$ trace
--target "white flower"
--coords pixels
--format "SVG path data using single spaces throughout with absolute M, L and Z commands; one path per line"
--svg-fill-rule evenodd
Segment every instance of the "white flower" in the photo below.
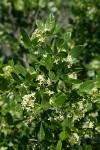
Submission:
M 75 73 L 70 73 L 72 74 L 68 74 L 69 79 L 77 79 L 77 74 Z
M 35 89 L 39 91 L 40 89 L 40 87 L 38 87 Z
M 7 96 L 11 101 L 14 97 L 14 96 L 13 92 L 10 92 Z
M 45 93 L 48 93 L 49 96 L 53 94 L 54 94 L 54 92 L 49 90 Z
M 26 88 L 27 90 L 27 86 L 23 83 L 19 85 L 22 85 L 20 86 Z
M 75 136 L 76 141 L 79 141 L 79 137 L 77 133 L 73 133 L 74 138 Z
M 46 58 L 47 56 L 47 54 L 44 54 L 43 57 Z
M 21 104 L 23 109 L 25 109 L 27 112 L 32 111 L 33 111 L 34 105 L 36 98 L 35 97 L 35 93 L 31 93 L 33 94 L 24 95 L 23 98 L 22 96 L 23 100 Z
M 90 122 L 89 124 L 89 128 L 93 128 L 94 125 L 93 122 Z
M 35 55 L 39 55 L 37 54 L 40 52 L 36 51 L 34 53 Z
M 59 119 L 64 120 L 64 116 L 60 114 L 59 117 Z
M 44 75 L 38 75 L 37 79 L 35 80 L 41 81 L 39 80 L 43 81 L 46 79 L 44 79 Z
M 67 56 L 67 60 L 70 64 L 71 63 L 73 62 L 73 57 L 72 59 L 71 55 L 69 55 Z
M 94 92 L 98 91 L 98 90 L 95 86 L 92 90 L 92 92 Z
M 6 77 L 10 76 L 13 69 L 11 66 L 6 66 L 3 68 L 4 74 L 4 76 L 8 76 Z
M 81 102 L 78 102 L 79 111 L 80 110 L 84 109 L 84 107 L 83 102 L 79 101 Z
M 14 144 L 10 141 L 8 145 L 10 146 L 8 147 L 12 147 Z
M 48 78 L 46 82 L 47 82 L 48 86 L 52 85 L 51 84 L 50 78 Z
M 45 42 L 45 38 L 44 37 L 40 37 L 38 41 L 39 42 L 43 42 L 41 43 Z
M 89 121 L 85 122 L 85 124 L 83 126 L 83 128 L 93 128 L 94 125 L 93 122 L 90 122 Z
M 7 150 L 8 148 L 3 146 L 1 148 L 0 146 L 0 150 Z
M 80 139 L 78 134 L 77 133 L 73 133 L 71 137 L 70 136 L 69 141 L 73 144 L 80 144 Z
M 45 84 L 45 80 L 44 75 L 38 75 L 38 78 L 37 76 L 36 81 L 40 81 L 39 82 L 38 84 L 41 86 L 44 82 Z
M 53 97 L 52 99 L 51 97 L 49 102 L 51 105 L 55 103 L 54 102 Z
M 57 64 L 58 64 L 58 61 L 60 60 L 56 59 L 55 59 L 54 63 Z
M 95 117 L 94 118 L 98 116 L 98 112 L 96 112 L 94 113 L 89 114 L 89 116 Z
M 90 64 L 91 65 L 93 69 L 99 69 L 100 65 L 100 61 L 96 60 L 93 60 Z

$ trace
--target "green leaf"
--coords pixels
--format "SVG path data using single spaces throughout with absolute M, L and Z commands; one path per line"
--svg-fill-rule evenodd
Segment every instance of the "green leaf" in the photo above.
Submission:
M 60 24 L 56 24 L 54 32 L 55 35 L 61 28 L 63 26 Z
M 14 9 L 18 11 L 22 11 L 23 12 L 25 7 L 24 3 L 25 5 L 24 1 L 20 0 L 14 0 L 16 1 L 12 1 L 14 5 Z
M 33 63 L 34 62 L 39 63 L 37 58 L 38 57 L 32 54 L 27 54 L 28 59 L 29 63 Z
M 82 82 L 82 80 L 76 79 L 69 79 L 68 82 L 74 84 L 81 84 Z
M 41 122 L 40 129 L 37 136 L 38 136 L 39 141 L 40 141 L 44 140 L 45 136 L 45 134 L 42 123 Z
M 9 86 L 7 79 L 6 79 L 2 76 L 0 76 L 0 90 L 3 91 L 7 90 L 8 88 L 8 84 Z
M 66 32 L 62 35 L 62 37 L 66 43 L 67 42 L 71 39 L 71 32 Z
M 62 125 L 63 129 L 67 129 L 67 131 L 70 135 L 71 132 L 70 129 L 72 126 L 73 125 L 71 120 L 66 118 L 65 120 L 64 118 L 64 120 L 61 125 Z
M 69 55 L 73 58 L 77 58 L 79 55 L 80 57 L 80 55 L 83 51 L 83 46 L 81 45 L 77 45 L 79 46 L 75 46 L 74 49 L 73 47 L 69 53 Z
M 62 58 L 66 58 L 68 54 L 69 53 L 67 53 L 63 51 L 62 51 L 58 53 L 57 56 Z
M 45 65 L 47 69 L 47 70 L 51 70 L 53 66 L 53 61 L 50 56 L 47 56 L 45 59 Z
M 59 141 L 58 142 L 56 148 L 56 150 L 61 150 L 62 148 L 62 144 L 61 140 Z
M 19 63 L 15 65 L 14 68 L 14 72 L 16 72 L 18 74 L 22 74 L 24 77 L 26 75 L 27 71 L 25 67 L 24 67 Z
M 84 150 L 92 150 L 92 146 L 90 145 L 85 145 L 84 148 Z
M 29 37 L 26 32 L 22 27 L 20 30 L 21 31 L 22 39 L 22 40 L 28 47 L 33 48 L 32 45 L 32 43 Z
M 64 42 L 64 40 L 60 38 L 56 40 L 55 39 L 55 43 L 58 48 L 62 48 L 62 46 Z
M 43 109 L 44 110 L 46 111 L 47 110 L 51 107 L 50 103 L 43 100 L 42 99 L 41 106 Z
M 82 84 L 80 85 L 80 89 L 78 91 L 79 94 L 86 92 L 88 94 L 94 87 L 94 81 L 92 80 L 88 80 L 86 81 Z
M 60 140 L 62 141 L 66 139 L 69 135 L 68 133 L 65 132 L 67 131 L 63 130 L 59 135 Z
M 40 31 L 44 31 L 45 24 L 40 20 L 36 20 L 36 23 L 37 27 Z
M 28 72 L 25 77 L 26 82 L 29 84 L 29 80 L 30 82 L 31 83 L 33 79 L 32 75 Z
M 44 47 L 46 52 L 48 53 L 52 53 L 52 50 L 50 46 L 46 44 L 45 47 Z
M 55 79 L 55 75 L 54 72 L 50 71 L 49 72 L 49 76 L 51 79 Z
M 45 27 L 47 32 L 48 31 L 52 31 L 52 30 L 55 26 L 55 19 L 53 15 L 51 13 L 46 20 Z
M 14 124 L 13 123 L 13 118 L 11 114 L 12 113 L 7 113 L 5 116 L 5 121 L 10 125 Z
M 60 93 L 55 96 L 51 98 L 53 99 L 50 101 L 53 101 L 53 104 L 57 107 L 62 106 L 66 100 L 67 96 L 63 93 Z
M 18 75 L 13 72 L 11 74 L 13 78 L 15 81 L 16 82 L 19 84 L 21 84 L 22 81 L 21 80 Z

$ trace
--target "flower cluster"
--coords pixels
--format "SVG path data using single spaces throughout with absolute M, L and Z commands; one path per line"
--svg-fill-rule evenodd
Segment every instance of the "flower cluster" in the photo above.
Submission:
M 4 74 L 5 77 L 9 77 L 10 76 L 13 69 L 11 66 L 6 66 L 3 68 Z
M 73 73 L 68 74 L 69 79 L 77 79 L 77 74 L 73 72 Z
M 39 40 L 37 41 L 42 43 L 45 42 L 45 37 L 43 37 L 43 33 L 37 29 L 33 32 L 31 39 L 32 41 L 35 37 L 36 38 Z
M 23 100 L 21 104 L 22 105 L 22 109 L 27 111 L 28 112 L 34 112 L 34 108 L 35 100 L 36 100 L 35 93 L 31 93 L 33 94 L 24 95 L 22 98 Z
M 36 79 L 37 82 L 38 80 L 38 83 L 40 86 L 46 84 L 49 86 L 51 85 L 51 81 L 50 78 L 46 79 L 45 79 L 44 75 L 38 75 Z
M 84 105 L 85 100 L 83 98 L 83 100 L 72 104 L 71 108 L 73 109 L 69 109 L 71 110 L 67 112 L 67 117 L 69 118 L 73 118 L 72 120 L 74 123 L 77 119 L 78 121 L 83 117 L 84 117 L 86 111 L 87 113 L 87 108 L 85 107 L 88 107 Z
M 94 124 L 93 122 L 87 121 L 83 124 L 83 128 L 86 128 L 84 129 L 89 128 L 93 128 Z
M 67 58 L 67 62 L 71 65 L 73 64 L 76 59 L 74 58 L 72 58 L 72 56 L 68 54 Z
M 78 134 L 77 133 L 73 133 L 71 137 L 70 135 L 69 141 L 70 141 L 72 145 L 75 144 L 80 144 L 80 138 Z

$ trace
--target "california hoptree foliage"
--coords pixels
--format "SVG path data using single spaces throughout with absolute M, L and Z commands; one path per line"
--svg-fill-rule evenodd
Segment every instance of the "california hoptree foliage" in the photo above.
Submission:
M 0 100 L 1 114 L 0 118 L 1 122 L 0 130 L 1 128 L 0 135 L 5 138 L 1 138 L 0 144 L 1 148 L 8 149 L 24 149 L 28 150 L 32 149 L 37 150 L 37 149 L 50 150 L 57 149 L 55 150 L 76 149 L 90 149 L 92 150 L 92 146 L 97 142 L 98 136 L 100 132 L 99 122 L 100 94 L 100 71 L 96 77 L 92 80 L 83 81 L 78 78 L 78 74 L 81 72 L 82 68 L 79 64 L 80 58 L 82 54 L 84 47 L 81 45 L 75 46 L 71 45 L 71 35 L 70 28 L 63 33 L 62 25 L 56 23 L 54 16 L 51 13 L 46 19 L 45 23 L 39 20 L 36 21 L 37 28 L 32 34 L 30 38 L 23 28 L 21 28 L 21 35 L 20 42 L 28 52 L 26 55 L 28 60 L 29 66 L 26 70 L 18 61 L 15 65 L 13 61 L 9 61 L 8 65 L 0 65 Z M 90 141 L 87 144 L 87 138 Z

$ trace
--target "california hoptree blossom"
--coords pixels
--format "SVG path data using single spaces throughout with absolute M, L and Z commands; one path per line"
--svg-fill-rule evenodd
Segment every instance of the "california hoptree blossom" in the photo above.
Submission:
M 38 83 L 40 86 L 44 84 L 47 84 L 49 87 L 51 85 L 51 81 L 50 78 L 47 79 L 46 80 L 44 75 L 38 75 L 36 79 L 37 82 L 38 80 Z
M 51 85 L 51 81 L 49 77 L 46 81 L 47 85 L 50 86 Z
M 23 100 L 21 104 L 22 105 L 22 109 L 27 111 L 28 112 L 32 112 L 34 109 L 35 99 L 36 101 L 35 93 L 31 93 L 33 94 L 24 95 L 22 98 Z
M 86 121 L 83 125 L 83 128 L 93 128 L 94 127 L 94 123 L 90 121 Z
M 49 90 L 45 92 L 49 95 L 49 96 L 54 94 L 54 91 Z
M 73 133 L 71 137 L 70 136 L 69 141 L 73 144 L 80 144 L 80 138 L 78 134 L 77 133 Z
M 68 74 L 69 79 L 77 79 L 77 74 L 73 72 L 74 73 Z
M 44 75 L 38 75 L 38 78 L 37 76 L 36 81 L 39 81 L 39 83 L 38 83 L 40 86 L 45 83 L 45 80 Z
M 59 60 L 57 59 L 55 59 L 54 63 L 57 64 L 58 64 Z
M 37 28 L 33 33 L 31 39 L 32 41 L 34 38 L 38 38 L 38 42 L 44 43 L 45 41 L 45 37 L 41 36 L 44 34 L 39 30 Z
M 71 55 L 68 55 L 67 57 L 67 61 L 72 64 L 73 64 L 73 57 L 72 59 Z
M 5 74 L 3 75 L 7 77 L 10 76 L 13 69 L 11 66 L 5 66 L 3 69 L 4 73 Z

